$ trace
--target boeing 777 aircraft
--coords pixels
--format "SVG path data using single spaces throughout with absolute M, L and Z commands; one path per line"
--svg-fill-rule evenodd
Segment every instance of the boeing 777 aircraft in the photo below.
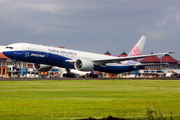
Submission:
M 33 44 L 27 43 L 16 43 L 8 45 L 2 52 L 3 52 L 3 54 L 12 59 L 15 59 L 19 61 L 29 62 L 34 63 L 33 65 L 36 70 L 41 71 L 46 71 L 51 70 L 52 66 L 56 66 L 66 68 L 68 77 L 70 74 L 70 70 L 68 69 L 75 69 L 79 71 L 96 71 L 112 73 L 119 73 L 137 70 L 139 69 L 143 69 L 145 65 L 139 63 L 137 60 L 138 59 L 144 58 L 150 56 L 162 55 L 166 54 L 170 54 L 172 52 L 153 54 L 141 55 L 144 45 L 146 38 L 147 37 L 143 36 L 141 38 L 128 55 L 127 57 L 120 57 L 110 56 L 99 54 L 93 53 L 74 50 L 68 50 L 70 49 L 52 47 Z

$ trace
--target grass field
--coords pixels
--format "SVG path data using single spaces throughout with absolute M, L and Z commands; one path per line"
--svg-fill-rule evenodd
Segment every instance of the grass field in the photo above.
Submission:
M 173 120 L 180 120 L 180 81 L 176 80 L 93 80 L 51 81 L 45 81 L 0 81 L 0 119 L 3 120 L 7 119 L 8 120 L 43 119 L 76 119 L 92 117 L 95 118 L 102 118 L 111 115 L 114 117 L 120 117 L 127 118 L 140 119 L 148 117 L 147 112 L 151 110 L 157 112 L 157 116 L 163 116 L 163 118 L 168 118 L 169 120 L 173 116 Z M 156 116 L 154 113 L 153 116 Z

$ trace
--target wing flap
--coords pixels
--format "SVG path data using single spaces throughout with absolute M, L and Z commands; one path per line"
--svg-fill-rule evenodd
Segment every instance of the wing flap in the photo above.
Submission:
M 168 65 L 168 63 L 154 63 L 150 64 L 139 64 L 133 65 L 136 67 L 151 66 L 160 65 Z

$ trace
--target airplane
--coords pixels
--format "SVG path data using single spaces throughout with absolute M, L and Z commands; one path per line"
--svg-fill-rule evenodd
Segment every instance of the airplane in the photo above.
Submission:
M 132 71 L 140 69 L 143 69 L 147 64 L 145 65 L 138 62 L 139 59 L 144 58 L 150 56 L 154 56 L 168 54 L 172 53 L 174 52 L 169 52 L 153 54 L 141 55 L 146 39 L 146 36 L 142 36 L 140 39 L 128 55 L 127 57 L 123 57 L 109 56 L 101 54 L 87 52 L 81 51 L 62 48 L 53 47 L 27 43 L 16 43 L 8 45 L 6 47 L 2 52 L 4 55 L 12 59 L 15 59 L 19 61 L 28 62 L 33 63 L 34 70 L 35 69 L 39 71 L 48 71 L 54 66 L 65 68 L 67 72 L 66 77 L 71 77 L 70 69 L 74 69 L 80 71 L 91 71 L 91 76 L 94 76 L 93 71 L 97 71 L 111 73 L 119 73 Z

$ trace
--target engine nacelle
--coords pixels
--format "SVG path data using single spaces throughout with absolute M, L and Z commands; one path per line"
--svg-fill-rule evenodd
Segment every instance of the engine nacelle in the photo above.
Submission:
M 45 71 L 43 72 L 48 71 L 53 67 L 50 65 L 43 64 L 33 63 L 33 68 L 38 71 Z
M 82 60 L 79 59 L 77 60 L 76 61 L 74 64 L 76 70 L 83 71 L 92 71 L 94 67 L 94 66 L 92 62 L 92 61 L 85 59 L 80 59 Z

